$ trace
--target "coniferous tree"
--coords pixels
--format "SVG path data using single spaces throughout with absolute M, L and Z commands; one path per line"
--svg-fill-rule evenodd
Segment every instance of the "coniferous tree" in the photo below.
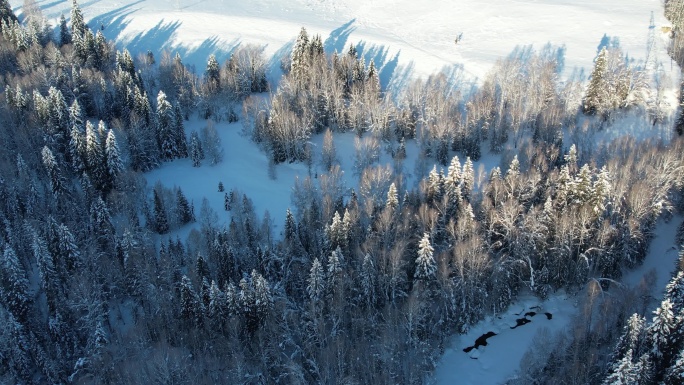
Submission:
M 178 218 L 181 224 L 186 224 L 192 222 L 194 217 L 191 206 L 180 188 L 176 188 L 176 197 Z
M 29 284 L 25 270 L 21 264 L 15 252 L 10 246 L 6 246 L 2 255 L 2 265 L 3 269 L 0 272 L 0 292 L 2 295 L 2 302 L 18 322 L 26 322 L 30 305 Z
M 426 281 L 434 278 L 437 268 L 436 263 L 433 256 L 434 250 L 431 244 L 428 233 L 424 233 L 422 238 L 418 245 L 418 256 L 415 262 L 416 265 L 414 277 L 418 280 L 422 280 Z
M 169 231 L 169 227 L 168 218 L 164 203 L 162 198 L 160 194 L 156 188 L 153 191 L 154 196 L 153 199 L 154 204 L 153 219 L 152 227 L 154 231 L 160 234 L 165 234 Z
M 209 86 L 210 94 L 215 94 L 221 91 L 220 74 L 220 67 L 215 55 L 211 54 L 208 60 L 205 74 L 206 80 Z
M 605 109 L 604 108 L 607 88 L 605 82 L 605 76 L 607 69 L 607 51 L 604 46 L 597 56 L 588 87 L 583 102 L 583 111 L 587 114 L 595 115 L 596 114 L 603 114 Z
M 82 12 L 76 0 L 72 0 L 71 17 L 71 23 L 72 35 L 76 38 L 82 38 L 86 28 Z
M 41 153 L 42 155 L 43 164 L 48 174 L 51 188 L 53 194 L 57 195 L 63 192 L 65 182 L 60 169 L 54 156 L 51 150 L 46 146 L 44 146 Z
M 684 349 L 680 351 L 674 364 L 667 370 L 664 383 L 669 384 L 679 384 L 684 383 Z
M 66 19 L 63 13 L 60 15 L 59 28 L 59 42 L 60 46 L 65 46 L 63 45 L 71 44 L 72 40 L 71 32 L 67 25 Z
M 70 135 L 69 150 L 69 157 L 71 160 L 71 166 L 74 171 L 79 174 L 84 171 L 86 167 L 85 158 L 86 152 L 85 137 L 84 132 L 75 125 L 73 125 L 71 131 Z
M 605 385 L 628 385 L 635 384 L 638 377 L 638 373 L 632 361 L 632 351 L 628 350 L 623 358 L 616 363 L 611 373 L 604 382 Z
M 180 315 L 183 320 L 188 323 L 194 325 L 196 324 L 198 319 L 201 315 L 199 308 L 200 303 L 197 295 L 189 278 L 184 275 L 181 280 L 180 285 Z
M 190 157 L 191 157 L 193 167 L 199 167 L 201 164 L 201 160 L 204 159 L 204 153 L 202 147 L 201 141 L 196 131 L 192 131 L 191 138 L 189 146 Z
M 466 200 L 470 200 L 470 197 L 474 187 L 475 179 L 473 164 L 471 159 L 468 156 L 463 166 L 461 177 L 461 191 L 463 196 Z
M 158 145 L 162 159 L 167 160 L 171 160 L 178 156 L 178 152 L 177 141 L 175 137 L 174 126 L 175 119 L 173 111 L 173 108 L 167 99 L 166 95 L 163 91 L 159 91 L 157 98 L 156 123 L 156 130 Z
M 290 73 L 295 80 L 298 81 L 303 82 L 308 73 L 308 68 L 309 60 L 308 62 L 309 48 L 309 38 L 308 33 L 304 27 L 302 27 L 293 47 L 291 63 L 290 69 Z
M 181 112 L 180 104 L 176 103 L 174 107 L 173 116 L 174 118 L 173 133 L 176 143 L 176 157 L 183 158 L 188 157 L 188 146 L 184 128 L 182 110 Z
M 105 153 L 104 153 L 106 162 L 108 179 L 110 186 L 114 184 L 118 175 L 124 170 L 124 166 L 121 158 L 117 141 L 116 137 L 113 130 L 108 130 L 105 146 Z
M 653 319 L 647 330 L 649 338 L 652 343 L 651 354 L 656 365 L 656 371 L 660 371 L 667 367 L 676 354 L 674 350 L 677 344 L 675 328 L 678 326 L 672 310 L 672 302 L 667 298 L 662 301 L 660 306 L 654 312 Z
M 100 137 L 94 126 L 89 121 L 86 124 L 86 158 L 85 156 L 86 170 L 97 188 L 101 190 L 107 179 L 108 172 L 107 172 L 105 156 L 101 140 L 105 139 Z
M 210 285 L 209 294 L 209 301 L 208 310 L 207 310 L 209 318 L 214 320 L 219 323 L 223 322 L 228 316 L 226 298 L 225 294 L 221 291 L 216 281 L 212 280 Z
M 376 285 L 377 280 L 375 266 L 373 259 L 369 253 L 366 253 L 363 260 L 361 268 L 361 286 L 363 301 L 366 305 L 371 308 L 375 305 L 377 300 Z
M 317 257 L 312 263 L 309 275 L 307 288 L 306 289 L 309 296 L 310 301 L 315 305 L 313 306 L 318 306 L 319 301 L 323 300 L 323 294 L 325 290 L 325 276 L 323 268 Z
M 398 199 L 398 195 L 396 187 L 394 183 L 391 183 L 388 190 L 387 196 L 387 200 L 386 205 L 391 208 L 394 209 L 398 206 L 399 202 Z
M 100 244 L 103 248 L 111 243 L 114 233 L 114 228 L 112 223 L 110 211 L 105 203 L 99 195 L 91 205 L 90 212 L 93 234 Z
M 16 16 L 12 10 L 11 6 L 7 0 L 0 0 L 0 21 L 4 22 L 8 26 L 15 22 L 19 21 Z

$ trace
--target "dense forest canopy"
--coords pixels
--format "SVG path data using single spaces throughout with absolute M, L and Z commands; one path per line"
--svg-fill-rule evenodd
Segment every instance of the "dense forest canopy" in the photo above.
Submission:
M 212 55 L 200 75 L 189 69 L 178 54 L 132 56 L 86 25 L 77 1 L 73 0 L 69 23 L 64 16 L 54 29 L 30 0 L 20 20 L 5 0 L 0 2 L 0 74 L 4 87 L 0 107 L 0 383 L 178 383 L 270 383 L 385 384 L 426 382 L 449 335 L 466 331 L 486 315 L 503 312 L 521 291 L 545 298 L 561 289 L 585 301 L 576 334 L 557 343 L 559 354 L 522 368 L 539 383 L 642 383 L 675 383 L 682 378 L 684 340 L 678 331 L 684 320 L 680 270 L 674 278 L 653 320 L 625 295 L 609 303 L 600 302 L 595 293 L 613 290 L 623 271 L 642 262 L 657 221 L 683 210 L 682 107 L 673 116 L 659 78 L 658 63 L 629 61 L 616 43 L 599 51 L 589 81 L 561 80 L 557 47 L 522 48 L 499 60 L 481 86 L 460 90 L 442 73 L 417 81 L 396 93 L 382 88 L 374 61 L 367 63 L 352 44 L 345 52 L 325 53 L 321 38 L 302 29 L 282 67 L 284 75 L 276 88 L 266 81 L 267 61 L 257 47 L 242 45 L 222 64 Z M 271 159 L 270 168 L 284 162 L 305 162 L 313 173 L 295 182 L 281 237 L 274 236 L 270 215 L 258 216 L 248 193 L 218 185 L 231 220 L 223 224 L 206 202 L 191 202 L 181 188 L 146 184 L 143 173 L 174 159 L 189 158 L 195 168 L 220 163 L 224 154 L 215 123 L 239 121 L 244 133 Z M 571 140 L 620 122 L 623 116 L 636 116 L 643 127 L 666 126 L 673 134 L 672 140 L 638 140 L 625 136 L 600 147 Z M 356 190 L 344 187 L 334 135 L 355 134 L 354 174 L 358 181 Z M 670 55 L 682 65 L 682 0 L 668 0 L 664 9 L 673 24 Z M 473 164 L 486 153 L 504 153 L 505 163 L 480 179 Z M 408 141 L 419 150 L 417 185 L 407 183 L 404 161 Z M 187 119 L 207 120 L 201 130 L 186 130 Z M 194 227 L 186 240 L 174 235 L 184 226 Z M 377 162 L 383 150 L 393 158 L 391 166 Z M 600 305 L 616 312 L 589 318 Z M 324 135 L 321 149 L 310 146 L 313 135 Z

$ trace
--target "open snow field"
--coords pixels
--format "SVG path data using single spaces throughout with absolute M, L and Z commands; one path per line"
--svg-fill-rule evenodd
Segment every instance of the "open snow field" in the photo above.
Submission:
M 450 1 L 380 0 L 259 0 L 244 1 L 223 0 L 81 0 L 80 5 L 91 28 L 102 28 L 105 36 L 126 46 L 134 53 L 167 49 L 181 52 L 186 63 L 195 64 L 198 71 L 203 71 L 209 54 L 216 52 L 220 62 L 238 44 L 252 43 L 263 47 L 267 56 L 287 51 L 302 26 L 324 38 L 326 51 L 345 50 L 350 43 L 358 44 L 366 59 L 374 58 L 386 85 L 392 81 L 400 83 L 413 77 L 429 75 L 440 70 L 457 71 L 462 67 L 466 74 L 481 80 L 497 59 L 507 55 L 518 45 L 533 45 L 539 49 L 547 43 L 566 47 L 564 58 L 566 76 L 575 68 L 589 70 L 603 36 L 618 38 L 622 47 L 632 58 L 641 59 L 645 58 L 647 35 L 650 17 L 653 11 L 657 30 L 669 24 L 662 14 L 661 0 L 454 0 Z M 53 1 L 36 1 L 55 26 L 61 14 L 69 15 L 71 0 Z M 21 13 L 22 1 L 12 0 L 15 12 Z M 661 59 L 669 64 L 667 56 L 661 54 Z

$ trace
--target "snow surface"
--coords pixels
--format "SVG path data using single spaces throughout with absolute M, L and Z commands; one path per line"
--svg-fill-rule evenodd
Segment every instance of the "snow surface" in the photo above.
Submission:
M 467 334 L 454 336 L 438 364 L 434 374 L 433 385 L 443 385 L 502 384 L 516 375 L 525 352 L 531 347 L 536 333 L 545 332 L 551 336 L 568 326 L 573 317 L 577 314 L 577 299 L 561 291 L 552 295 L 545 301 L 529 296 L 519 297 L 506 312 L 497 316 L 490 316 L 472 327 Z M 675 246 L 675 235 L 682 218 L 678 216 L 667 222 L 660 220 L 654 230 L 655 236 L 650 245 L 644 263 L 635 269 L 625 273 L 621 282 L 629 286 L 637 286 L 648 272 L 655 270 L 656 279 L 651 291 L 653 298 L 649 312 L 655 310 L 661 299 L 664 288 L 671 278 L 679 252 Z M 488 339 L 488 345 L 465 353 L 463 349 L 474 344 L 477 338 L 490 330 L 499 334 Z M 523 314 L 529 311 L 538 312 L 534 317 L 528 317 L 532 322 L 514 329 L 510 329 Z M 545 319 L 543 312 L 550 312 L 554 317 L 550 320 Z M 541 310 L 531 308 L 538 305 Z M 650 312 L 646 317 L 650 322 Z
M 199 72 L 204 70 L 208 56 L 213 53 L 223 60 L 237 44 L 249 43 L 262 46 L 267 56 L 287 51 L 302 26 L 323 37 L 328 52 L 345 50 L 350 43 L 356 44 L 367 60 L 374 58 L 385 86 L 391 81 L 400 84 L 411 77 L 428 75 L 444 69 L 449 72 L 464 72 L 481 80 L 496 60 L 507 55 L 518 45 L 533 45 L 538 48 L 547 44 L 566 46 L 564 60 L 567 75 L 575 68 L 589 70 L 604 36 L 619 38 L 620 44 L 631 58 L 645 58 L 648 26 L 653 11 L 657 28 L 670 24 L 663 16 L 661 0 L 454 0 L 450 1 L 380 0 L 263 0 L 240 1 L 224 0 L 83 0 L 79 3 L 91 28 L 101 28 L 105 36 L 127 46 L 132 53 L 169 49 L 181 52 L 186 63 L 194 64 Z M 71 1 L 38 1 L 45 16 L 56 26 L 61 13 L 68 18 Z M 14 0 L 9 2 L 19 14 L 24 1 Z M 660 59 L 666 64 L 670 61 L 661 49 Z
M 520 366 L 520 360 L 531 345 L 534 336 L 541 330 L 545 329 L 552 335 L 568 326 L 576 310 L 575 298 L 560 293 L 551 296 L 545 302 L 531 296 L 519 297 L 504 314 L 489 317 L 472 327 L 467 334 L 454 336 L 449 347 L 440 360 L 434 375 L 434 385 L 483 384 L 502 384 L 516 372 Z M 488 345 L 465 353 L 463 349 L 474 344 L 477 338 L 488 331 L 492 331 L 498 334 L 487 339 Z M 516 319 L 522 318 L 526 312 L 536 312 L 535 317 L 526 317 L 533 322 L 512 329 L 516 324 Z M 552 313 L 552 319 L 547 319 L 544 312 Z

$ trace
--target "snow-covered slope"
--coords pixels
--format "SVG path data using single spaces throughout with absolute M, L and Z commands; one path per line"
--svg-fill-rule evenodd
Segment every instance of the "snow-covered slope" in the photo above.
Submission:
M 414 77 L 423 77 L 440 70 L 461 72 L 481 81 L 497 59 L 507 55 L 517 46 L 533 44 L 537 49 L 546 44 L 565 46 L 563 59 L 566 77 L 575 69 L 590 71 L 598 46 L 608 39 L 616 38 L 625 52 L 634 60 L 645 58 L 650 16 L 654 13 L 656 33 L 661 37 L 660 27 L 669 24 L 662 15 L 661 0 L 427 0 L 257 0 L 243 1 L 219 0 L 81 0 L 80 5 L 91 27 L 100 28 L 107 37 L 115 40 L 135 54 L 151 50 L 156 54 L 165 49 L 180 52 L 185 63 L 194 64 L 198 72 L 203 71 L 208 56 L 213 53 L 223 60 L 237 44 L 254 44 L 262 46 L 267 57 L 287 53 L 301 26 L 324 38 L 326 51 L 344 50 L 353 42 L 367 60 L 374 58 L 384 85 L 401 85 Z M 533 298 L 523 298 L 505 314 L 495 316 L 472 328 L 468 335 L 454 337 L 452 349 L 446 352 L 436 372 L 436 382 L 441 384 L 500 383 L 514 374 L 535 333 L 542 327 L 557 330 L 567 325 L 574 311 L 573 300 L 555 296 L 543 304 Z M 198 209 L 204 196 L 222 219 L 228 218 L 223 209 L 223 194 L 216 191 L 219 180 L 226 184 L 226 191 L 235 188 L 253 198 L 258 216 L 269 210 L 277 231 L 284 221 L 294 178 L 309 175 L 306 166 L 301 164 L 278 165 L 275 179 L 269 178 L 267 157 L 239 133 L 239 124 L 217 124 L 225 150 L 224 161 L 219 166 L 194 168 L 187 159 L 168 163 L 147 175 L 150 186 L 159 180 L 167 186 L 180 185 Z M 337 137 L 338 154 L 345 169 L 348 188 L 353 186 L 351 164 L 353 145 L 350 137 Z M 61 14 L 69 15 L 70 1 L 48 1 L 37 3 L 55 26 Z M 530 324 L 511 330 L 520 310 L 530 311 L 532 306 L 540 306 L 541 311 Z M 485 347 L 465 353 L 462 349 L 474 343 L 476 338 L 490 330 L 496 333 Z M 668 70 L 673 69 L 665 52 L 663 39 L 657 39 L 658 56 Z M 484 156 L 487 171 L 496 164 L 496 158 Z M 15 11 L 21 13 L 22 1 L 12 0 Z M 204 122 L 194 121 L 187 128 L 198 129 Z M 404 165 L 408 174 L 414 167 L 410 160 Z M 551 320 L 546 319 L 543 312 L 554 314 Z M 670 261 L 655 265 L 672 267 Z M 320 147 L 321 137 L 312 139 Z M 409 159 L 417 153 L 409 148 Z
M 589 69 L 604 35 L 619 38 L 621 46 L 633 58 L 644 58 L 650 14 L 654 12 L 656 27 L 666 25 L 660 0 L 455 0 L 451 1 L 379 0 L 263 0 L 241 1 L 219 0 L 84 0 L 79 3 L 92 28 L 103 28 L 104 35 L 127 46 L 132 52 L 158 51 L 162 49 L 178 50 L 186 56 L 186 62 L 195 64 L 202 71 L 208 55 L 214 52 L 226 54 L 237 44 L 251 43 L 263 46 L 267 56 L 287 49 L 302 26 L 322 36 L 327 50 L 344 50 L 349 43 L 360 44 L 360 51 L 383 67 L 383 80 L 386 84 L 392 76 L 401 79 L 433 73 L 444 68 L 452 69 L 462 67 L 467 73 L 481 79 L 497 59 L 508 54 L 518 45 L 532 45 L 540 47 L 548 43 L 567 47 L 564 58 L 567 75 L 574 68 Z M 55 23 L 63 12 L 68 18 L 71 1 L 39 2 L 45 16 Z M 20 14 L 22 0 L 9 1 Z M 457 45 L 454 40 L 460 35 Z

